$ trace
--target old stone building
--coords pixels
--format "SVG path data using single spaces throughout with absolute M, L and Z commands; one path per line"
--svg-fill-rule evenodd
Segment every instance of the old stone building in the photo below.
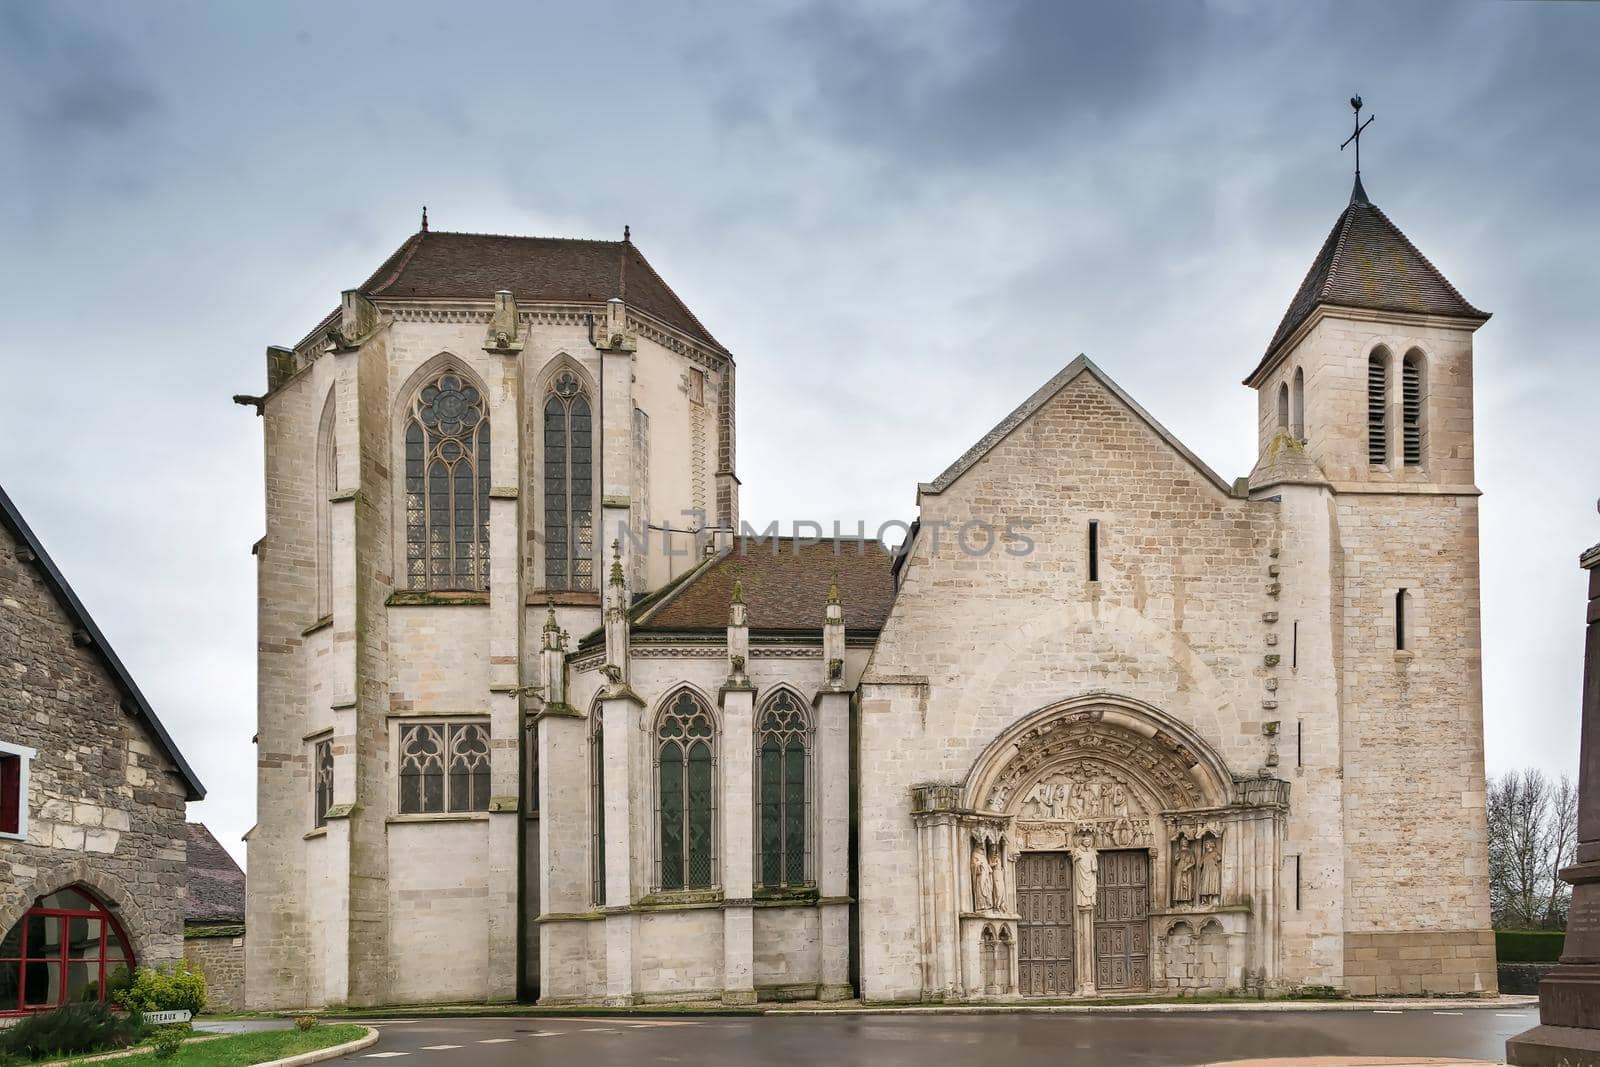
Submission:
M 107 977 L 138 965 L 170 963 L 182 958 L 185 868 L 185 801 L 202 799 L 204 790 L 118 657 L 9 497 L 0 492 L 0 760 L 0 1015 L 45 1009 L 73 1000 L 104 998 Z
M 208 1012 L 237 1012 L 244 1006 L 245 936 L 245 874 L 203 823 L 187 823 L 186 867 L 187 871 L 183 957 L 205 976 Z
M 1471 361 L 1473 333 L 1485 320 L 1364 195 L 1359 182 L 1246 385 L 1256 391 L 1260 459 L 1250 477 L 1224 481 L 1081 355 L 918 493 L 919 516 L 898 552 L 870 540 L 781 538 L 740 525 L 732 359 L 631 244 L 418 232 L 295 348 L 269 349 L 265 415 L 268 528 L 260 545 L 259 822 L 251 834 L 247 1001 L 255 1007 L 527 998 L 552 1003 L 839 998 L 946 1000 L 1337 985 L 1354 993 L 1492 990 L 1483 791 Z

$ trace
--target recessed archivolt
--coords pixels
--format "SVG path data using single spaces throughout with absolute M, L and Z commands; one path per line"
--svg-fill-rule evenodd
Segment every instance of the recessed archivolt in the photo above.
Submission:
M 1143 806 L 1147 813 L 1224 806 L 1231 800 L 1231 777 L 1220 757 L 1189 728 L 1142 701 L 1116 694 L 1090 693 L 1037 710 L 1012 725 L 985 749 L 975 762 L 964 787 L 964 804 L 971 809 L 1019 814 L 1034 787 L 1048 777 L 1086 772 L 1125 788 L 1129 795 L 1116 802 L 1130 809 Z M 1051 818 L 1071 818 L 1070 813 L 1053 813 Z

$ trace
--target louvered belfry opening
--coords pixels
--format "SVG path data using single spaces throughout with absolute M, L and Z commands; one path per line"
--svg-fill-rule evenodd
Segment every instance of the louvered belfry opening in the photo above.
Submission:
M 1408 355 L 1402 365 L 1402 404 L 1403 460 L 1406 466 L 1420 466 L 1422 461 L 1421 413 L 1421 371 L 1420 360 L 1414 355 Z
M 1369 357 L 1368 378 L 1368 444 L 1369 464 L 1382 465 L 1388 462 L 1387 409 L 1387 356 L 1381 353 L 1374 353 Z

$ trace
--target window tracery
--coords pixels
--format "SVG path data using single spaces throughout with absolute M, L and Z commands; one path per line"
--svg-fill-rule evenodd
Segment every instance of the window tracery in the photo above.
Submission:
M 405 430 L 406 551 L 408 588 L 418 590 L 485 590 L 488 586 L 489 465 L 490 425 L 486 405 L 478 390 L 456 372 L 447 370 L 418 391 L 412 402 Z
M 487 726 L 479 723 L 421 723 L 402 725 L 399 746 L 400 810 L 402 814 L 488 811 L 490 796 L 489 740 Z
M 656 732 L 656 759 L 658 810 L 659 887 L 664 890 L 708 888 L 714 884 L 713 833 L 715 742 L 715 726 L 710 710 L 690 692 L 682 690 L 658 716 Z

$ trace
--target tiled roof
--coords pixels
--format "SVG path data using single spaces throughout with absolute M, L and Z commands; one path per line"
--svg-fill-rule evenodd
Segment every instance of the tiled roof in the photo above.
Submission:
M 1382 211 L 1369 201 L 1358 179 L 1350 202 L 1338 218 L 1288 308 L 1263 357 L 1246 381 L 1248 385 L 1269 363 L 1281 347 L 1319 305 L 1426 314 L 1484 320 L 1490 316 L 1469 303 Z
M 489 299 L 497 290 L 508 290 L 521 302 L 601 303 L 616 297 L 720 351 L 726 351 L 660 277 L 632 242 L 454 233 L 423 230 L 413 235 L 359 288 L 366 296 L 402 299 Z
M 191 923 L 240 923 L 245 919 L 245 875 L 229 853 L 219 844 L 206 826 L 199 823 L 187 823 L 187 895 L 185 921 Z
M 54 595 L 58 603 L 83 636 L 74 640 L 99 659 L 109 673 L 122 696 L 122 708 L 141 723 L 169 758 L 187 786 L 187 800 L 198 801 L 205 797 L 205 789 L 93 619 L 8 495 L 0 487 L 0 520 L 16 540 L 31 552 L 34 564 Z
M 812 545 L 793 538 L 738 538 L 724 554 L 705 563 L 658 597 L 641 602 L 633 627 L 638 631 L 715 631 L 727 627 L 734 580 L 741 580 L 751 632 L 820 633 L 830 587 L 837 580 L 848 632 L 878 632 L 886 621 L 895 595 L 891 555 L 878 541 L 824 540 Z

